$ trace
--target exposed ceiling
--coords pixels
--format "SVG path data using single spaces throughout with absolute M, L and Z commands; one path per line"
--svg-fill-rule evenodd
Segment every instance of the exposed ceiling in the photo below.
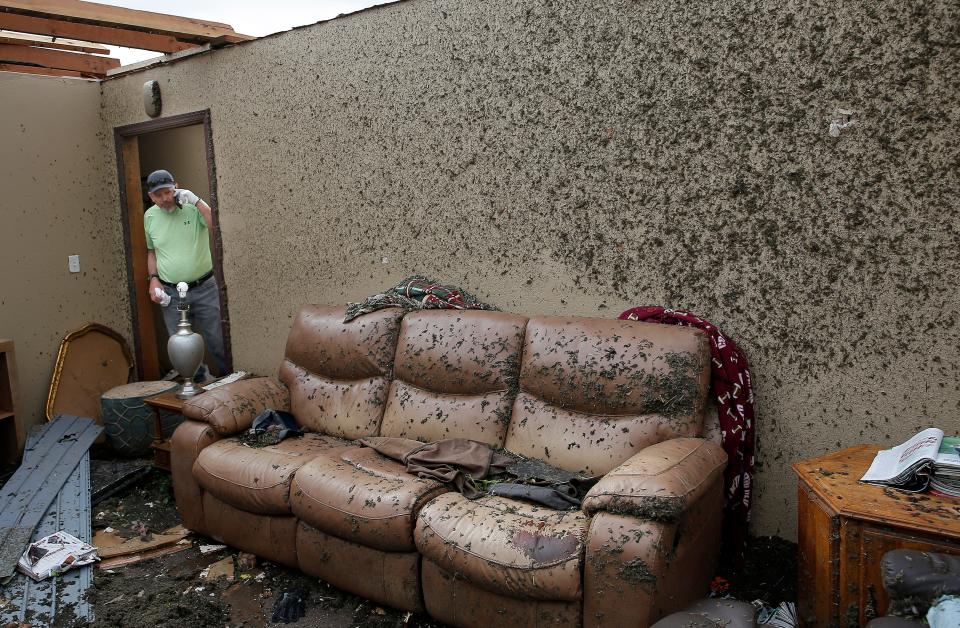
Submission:
M 108 70 L 120 67 L 119 60 L 109 56 L 110 50 L 101 44 L 107 44 L 167 53 L 174 53 L 206 44 L 214 46 L 239 42 L 254 38 L 236 33 L 229 24 L 118 7 L 79 0 L 0 0 L 0 70 L 57 76 L 104 78 Z

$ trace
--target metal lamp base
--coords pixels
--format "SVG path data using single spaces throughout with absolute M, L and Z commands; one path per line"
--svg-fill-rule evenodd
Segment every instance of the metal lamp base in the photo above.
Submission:
M 181 390 L 175 395 L 180 399 L 187 399 L 203 391 L 195 386 L 191 378 L 186 378 Z

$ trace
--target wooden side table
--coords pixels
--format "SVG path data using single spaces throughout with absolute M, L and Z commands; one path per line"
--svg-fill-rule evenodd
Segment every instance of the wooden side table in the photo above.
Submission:
M 859 482 L 880 447 L 873 445 L 860 445 L 792 465 L 799 478 L 798 495 L 798 530 L 799 558 L 797 611 L 802 625 L 821 627 L 861 627 L 871 618 L 886 614 L 888 599 L 882 585 L 880 562 L 885 552 L 899 548 L 960 554 L 960 501 L 927 493 L 914 494 Z
M 155 433 L 151 447 L 154 451 L 154 466 L 169 471 L 171 470 L 170 461 L 170 441 L 163 438 L 161 410 L 166 410 L 182 414 L 183 405 L 185 400 L 177 397 L 178 388 L 144 400 L 146 404 L 152 407 L 155 421 Z

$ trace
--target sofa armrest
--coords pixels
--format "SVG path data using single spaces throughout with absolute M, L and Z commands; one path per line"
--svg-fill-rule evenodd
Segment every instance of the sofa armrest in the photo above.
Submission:
M 582 507 L 588 514 L 603 511 L 657 521 L 676 521 L 711 488 L 715 486 L 717 478 L 723 473 L 728 461 L 726 453 L 719 445 L 701 438 L 678 438 L 661 442 L 644 449 L 610 472 L 591 488 L 583 500 Z
M 264 409 L 272 409 L 289 411 L 290 405 L 289 389 L 276 378 L 262 377 L 234 382 L 200 394 L 186 401 L 183 406 L 183 413 L 187 418 L 208 423 L 219 436 L 227 436 L 239 433 L 250 428 L 253 421 Z

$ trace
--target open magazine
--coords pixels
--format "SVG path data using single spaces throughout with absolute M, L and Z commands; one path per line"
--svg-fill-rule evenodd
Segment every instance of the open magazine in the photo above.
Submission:
M 906 442 L 891 449 L 879 451 L 873 462 L 861 481 L 917 492 L 931 488 L 932 492 L 960 498 L 960 437 L 946 437 L 941 429 L 929 428 L 918 433 Z

